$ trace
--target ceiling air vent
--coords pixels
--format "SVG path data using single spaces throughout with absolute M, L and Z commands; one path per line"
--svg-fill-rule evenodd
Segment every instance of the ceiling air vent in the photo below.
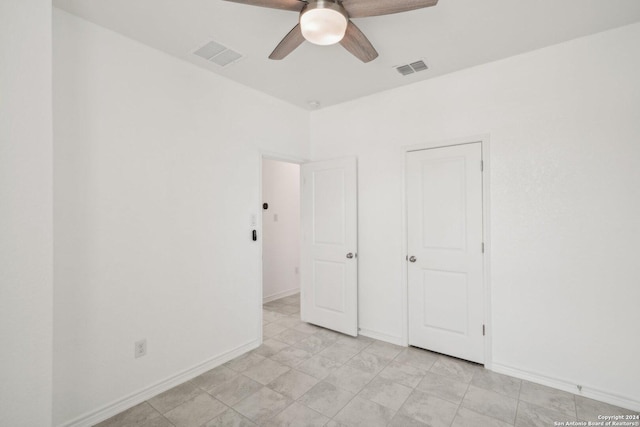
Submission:
M 193 54 L 217 65 L 221 67 L 225 67 L 239 60 L 242 56 L 241 54 L 226 47 L 214 41 L 211 41 L 194 51 Z
M 423 71 L 429 69 L 423 60 L 418 61 L 408 64 L 394 67 L 398 72 L 404 76 L 406 76 L 414 73 Z

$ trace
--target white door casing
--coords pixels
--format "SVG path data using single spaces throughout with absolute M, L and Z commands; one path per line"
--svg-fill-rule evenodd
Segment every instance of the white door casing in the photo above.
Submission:
M 357 166 L 355 157 L 301 164 L 301 213 L 302 235 L 301 262 L 301 317 L 303 321 L 354 336 L 358 334 L 357 276 Z
M 484 363 L 483 308 L 483 262 L 482 147 L 481 143 L 460 145 L 408 152 L 407 157 L 408 293 L 409 333 L 409 344 L 479 363 Z

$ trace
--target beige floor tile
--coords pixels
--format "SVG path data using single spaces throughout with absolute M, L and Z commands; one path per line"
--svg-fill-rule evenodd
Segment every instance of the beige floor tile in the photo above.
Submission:
M 518 400 L 504 395 L 475 387 L 471 384 L 462 402 L 462 407 L 466 408 L 478 413 L 512 424 L 514 423 L 518 404 Z
M 335 341 L 329 338 L 326 338 L 313 334 L 307 336 L 303 339 L 292 346 L 299 348 L 311 354 L 316 354 L 333 344 Z
M 312 388 L 297 401 L 329 417 L 335 416 L 347 403 L 353 399 L 354 394 L 339 388 L 332 384 L 324 382 L 320 382 Z
M 268 339 L 263 342 L 263 344 L 254 351 L 258 354 L 264 357 L 268 357 L 272 356 L 285 349 L 289 347 L 289 345 L 285 343 L 278 341 L 275 339 Z
M 257 427 L 257 425 L 245 417 L 241 415 L 232 409 L 229 409 L 223 413 L 212 420 L 206 423 L 203 427 Z
M 295 402 L 288 407 L 266 423 L 264 427 L 323 427 L 329 420 L 329 418 L 299 403 Z
M 416 390 L 414 390 L 400 410 L 399 414 L 409 417 L 433 427 L 449 427 L 455 417 L 458 407 L 458 405 Z
M 202 393 L 202 390 L 197 385 L 197 383 L 192 380 L 179 385 L 156 396 L 148 400 L 148 403 L 161 413 L 165 413 L 185 402 L 185 401 L 189 400 Z
M 479 365 L 478 365 L 444 356 L 440 356 L 430 369 L 433 373 L 449 377 L 460 382 L 470 383 L 475 373 L 481 369 L 484 369 Z
M 352 401 L 347 404 L 335 417 L 335 421 L 354 427 L 384 427 L 390 422 L 395 414 L 395 411 L 371 401 L 357 397 L 356 396 Z
M 265 359 L 264 357 L 252 352 L 249 352 L 234 359 L 224 364 L 224 366 L 236 372 L 240 373 L 244 371 Z
M 307 374 L 294 370 L 290 370 L 275 379 L 267 385 L 271 389 L 291 399 L 296 400 L 312 388 L 319 380 Z
M 342 364 L 346 362 L 358 353 L 360 352 L 356 347 L 346 344 L 340 341 L 338 341 L 323 350 L 318 354 L 322 357 L 330 359 Z
M 285 305 L 278 309 L 279 313 L 280 312 L 291 315 L 294 314 L 296 314 L 300 312 L 300 307 L 296 306 L 289 305 Z
M 492 372 L 486 369 L 480 369 L 475 372 L 471 384 L 477 387 L 499 393 L 514 398 L 518 398 L 522 381 L 512 377 Z
M 395 383 L 391 381 L 376 377 L 360 392 L 358 396 L 372 401 L 395 411 L 399 410 L 400 408 L 412 392 L 413 390 L 406 386 Z
M 489 417 L 467 409 L 465 408 L 460 408 L 451 427 L 510 427 L 514 424 L 507 423 L 503 421 Z
M 598 415 L 638 415 L 640 412 L 622 408 L 602 402 L 576 395 L 575 395 L 577 414 L 577 419 L 585 421 L 602 421 L 598 419 Z
M 554 422 L 576 421 L 575 416 L 571 417 L 561 413 L 522 401 L 518 401 L 518 406 L 515 424 L 516 427 L 540 427 L 555 426 Z
M 131 427 L 140 425 L 157 419 L 162 418 L 161 414 L 156 410 L 147 402 L 143 402 L 104 421 L 96 425 L 95 427 Z
M 259 425 L 263 425 L 268 420 L 290 405 L 292 401 L 284 396 L 264 386 L 262 389 L 236 404 L 233 408 L 242 415 L 248 418 Z
M 293 315 L 295 316 L 287 316 L 276 321 L 275 323 L 279 324 L 289 329 L 291 329 L 301 324 L 302 323 L 298 316 Z
M 259 383 L 243 375 L 238 375 L 238 376 L 210 390 L 209 393 L 217 399 L 230 406 L 232 406 L 254 393 L 258 391 L 262 388 L 262 384 Z
M 325 328 L 317 327 L 317 331 L 313 334 L 316 335 L 335 340 L 337 341 L 337 340 L 343 336 L 339 333 Z
M 297 293 L 283 298 L 281 298 L 277 301 L 280 301 L 285 304 L 293 305 L 301 303 L 300 302 L 300 293 Z
M 234 371 L 230 369 L 225 366 L 219 366 L 200 375 L 192 380 L 194 384 L 203 389 L 207 391 L 224 383 L 239 375 Z
M 338 340 L 339 343 L 343 344 L 343 346 L 355 349 L 359 352 L 362 351 L 373 343 L 375 341 L 370 338 L 362 336 L 354 337 L 346 335 L 342 335 Z
M 554 411 L 559 412 L 571 417 L 576 417 L 576 412 L 575 399 L 573 394 L 537 384 L 527 381 L 523 381 L 520 393 L 520 400 L 536 405 L 544 407 Z
M 462 401 L 469 386 L 467 383 L 457 381 L 452 378 L 432 373 L 433 372 L 427 372 L 421 382 L 417 385 L 416 389 L 426 393 L 452 402 L 458 404 Z
M 288 317 L 289 316 L 283 314 L 272 311 L 264 310 L 263 313 L 263 320 L 267 321 L 269 323 L 275 322 L 278 320 L 283 319 Z
M 412 418 L 406 416 L 398 413 L 394 417 L 390 423 L 389 423 L 388 427 L 429 427 L 428 425 Z M 481 427 L 480 425 L 476 427 Z
M 318 355 L 306 360 L 296 367 L 297 370 L 301 371 L 321 380 L 325 378 L 333 372 L 333 371 L 342 365 L 330 359 L 325 358 Z
M 306 360 L 312 357 L 312 354 L 298 348 L 289 347 L 270 357 L 272 360 L 292 368 L 300 364 Z
M 291 346 L 308 337 L 310 335 L 293 329 L 287 329 L 272 337 L 277 340 L 285 343 Z
M 203 393 L 173 409 L 165 414 L 166 418 L 177 427 L 199 427 L 221 414 L 227 410 L 227 406 L 204 392 Z
M 264 385 L 265 385 L 272 381 L 279 376 L 290 370 L 289 367 L 270 359 L 265 359 L 245 371 L 243 374 L 252 379 Z
M 414 388 L 417 386 L 424 377 L 428 371 L 410 364 L 401 363 L 396 360 L 389 363 L 379 374 L 380 377 L 389 380 Z
M 267 338 L 270 338 L 275 336 L 288 329 L 286 327 L 277 323 L 270 323 L 264 327 L 263 328 L 263 336 Z
M 314 334 L 318 332 L 321 328 L 318 327 L 308 323 L 302 322 L 293 328 L 296 330 L 307 334 Z
M 345 390 L 349 391 L 353 393 L 357 393 L 361 390 L 374 378 L 374 374 L 368 373 L 352 367 L 345 365 L 332 372 L 325 380 L 325 381 Z
M 394 360 L 397 362 L 407 364 L 416 367 L 425 371 L 428 371 L 438 359 L 437 355 L 426 350 L 418 349 L 410 347 L 402 351 Z
M 373 353 L 369 353 L 364 351 L 351 358 L 345 365 L 353 367 L 372 374 L 377 374 L 388 365 L 391 359 L 384 358 Z
M 376 341 L 362 351 L 365 352 L 372 353 L 382 358 L 387 359 L 392 359 L 399 355 L 405 348 L 400 346 L 380 341 Z
M 137 427 L 175 427 L 171 422 L 164 417 L 159 417 L 152 420 L 150 420 L 136 426 Z

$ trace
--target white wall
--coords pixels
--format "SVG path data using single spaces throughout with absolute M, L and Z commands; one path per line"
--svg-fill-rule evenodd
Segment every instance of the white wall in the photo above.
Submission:
M 366 332 L 401 340 L 404 254 L 402 240 L 403 146 L 490 133 L 491 191 L 493 342 L 494 368 L 520 375 L 531 374 L 560 386 L 582 385 L 587 393 L 640 409 L 640 344 L 638 340 L 640 288 L 640 168 L 637 163 L 640 158 L 640 24 L 629 26 L 313 112 L 311 120 L 312 159 L 320 159 L 357 154 L 359 162 L 359 246 L 360 326 Z
M 259 149 L 307 158 L 308 113 L 216 76 L 62 12 L 54 12 L 55 204 L 55 273 L 54 414 L 56 426 L 89 414 L 126 396 L 246 344 L 253 345 L 258 336 L 259 276 L 259 243 L 250 242 L 250 214 L 258 214 Z M 640 265 L 636 243 L 640 237 L 640 171 L 634 163 L 640 154 L 640 85 L 635 74 L 640 65 L 640 25 L 634 25 L 315 112 L 311 115 L 311 155 L 317 159 L 357 154 L 359 161 L 359 200 L 360 326 L 367 331 L 401 340 L 404 251 L 401 244 L 402 146 L 487 133 L 491 134 L 493 343 L 494 365 L 572 382 L 638 403 L 640 368 L 636 361 Z M 27 277 L 2 267 L 2 293 L 3 329 L 5 316 L 32 331 L 28 343 L 39 350 L 16 362 L 14 353 L 2 353 L 3 366 L 30 365 L 29 376 L 12 368 L 8 384 L 40 388 L 29 399 L 43 398 L 42 412 L 31 410 L 29 425 L 47 425 L 42 416 L 47 407 L 47 310 L 46 245 L 51 243 L 46 223 L 47 138 L 40 126 L 31 124 L 15 132 L 35 142 L 12 147 L 5 165 L 5 137 L 2 146 L 2 200 L 17 201 L 11 211 L 2 210 L 3 233 L 18 231 L 28 251 L 33 287 L 5 288 L 5 277 Z M 20 74 L 29 90 L 14 84 L 17 99 L 27 92 L 42 101 L 46 63 L 27 67 L 37 84 Z M 1 16 L 11 23 L 46 28 L 39 13 L 18 19 L 2 10 Z M 145 337 L 148 341 L 148 356 L 133 360 L 133 341 Z M 26 337 L 2 332 L 15 348 L 24 348 Z M 42 61 L 25 48 L 24 61 Z M 37 162 L 28 168 L 16 168 L 24 158 Z M 15 218 L 22 206 L 29 207 L 30 216 Z M 16 31 L 3 20 L 2 31 Z M 23 310 L 26 301 L 40 310 Z M 31 36 L 45 35 L 25 26 Z M 280 117 L 296 117 L 281 125 Z
M 264 159 L 262 165 L 262 200 L 270 206 L 262 212 L 263 218 L 263 298 L 265 302 L 289 295 L 299 291 L 300 239 L 300 165 L 279 161 Z
M 53 285 L 52 236 L 52 164 L 51 57 L 51 2 L 42 0 L 0 1 L 0 420 L 0 424 L 14 427 L 51 426 L 52 289 Z
M 297 157 L 308 157 L 308 113 L 60 11 L 54 11 L 55 265 L 54 421 L 57 426 L 76 419 L 86 424 L 101 406 L 114 404 L 99 414 L 123 408 L 117 402 L 163 380 L 243 346 L 257 346 L 260 324 L 259 244 L 250 241 L 251 215 L 259 215 L 260 149 Z M 146 337 L 149 354 L 137 360 L 133 356 L 133 341 Z

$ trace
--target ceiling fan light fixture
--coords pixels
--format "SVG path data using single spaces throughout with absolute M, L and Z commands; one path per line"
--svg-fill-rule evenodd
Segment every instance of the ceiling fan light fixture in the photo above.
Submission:
M 344 36 L 348 25 L 348 16 L 344 8 L 337 3 L 327 0 L 319 0 L 308 3 L 302 11 L 300 17 L 300 25 L 302 34 L 305 39 L 310 42 L 319 45 L 331 45 L 340 42 Z

